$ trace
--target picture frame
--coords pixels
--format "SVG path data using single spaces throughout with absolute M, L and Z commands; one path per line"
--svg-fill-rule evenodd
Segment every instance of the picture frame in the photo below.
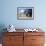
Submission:
M 20 20 L 33 20 L 34 18 L 34 7 L 17 7 L 17 19 Z

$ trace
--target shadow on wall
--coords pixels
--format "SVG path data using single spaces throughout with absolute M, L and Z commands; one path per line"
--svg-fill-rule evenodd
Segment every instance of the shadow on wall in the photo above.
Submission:
M 2 29 L 6 28 L 4 24 L 0 24 L 0 43 L 2 43 L 2 36 L 3 36 L 2 32 L 4 32 L 7 31 Z

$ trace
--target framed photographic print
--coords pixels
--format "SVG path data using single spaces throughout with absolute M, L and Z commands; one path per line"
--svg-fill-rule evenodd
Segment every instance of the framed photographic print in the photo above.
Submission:
M 34 18 L 34 7 L 17 7 L 17 19 L 20 20 L 33 20 Z

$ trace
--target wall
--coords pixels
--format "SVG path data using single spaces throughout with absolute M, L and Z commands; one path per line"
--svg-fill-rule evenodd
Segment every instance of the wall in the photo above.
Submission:
M 45 0 L 40 0 L 40 1 L 39 0 L 1 0 L 1 15 L 0 15 L 0 24 L 4 24 L 6 27 L 7 25 L 12 24 L 15 25 L 15 27 L 17 27 L 17 28 L 39 27 L 40 26 L 43 27 L 44 30 L 46 28 L 46 21 L 45 21 L 46 20 L 46 6 L 45 5 L 46 4 L 46 1 Z M 17 7 L 23 7 L 24 6 L 24 7 L 34 7 L 34 20 L 17 20 Z M 43 1 L 41 2 L 41 1 Z
M 33 27 L 34 28 L 34 27 L 39 27 L 39 28 L 42 28 L 46 32 L 46 0 L 0 0 L 0 24 L 1 26 L 0 27 L 2 28 L 2 27 L 7 27 L 9 24 L 13 24 L 16 28 L 29 28 L 29 27 Z M 17 7 L 34 7 L 34 20 L 17 20 Z M 1 26 L 3 26 L 1 27 Z M 1 30 L 0 31 L 1 31 Z

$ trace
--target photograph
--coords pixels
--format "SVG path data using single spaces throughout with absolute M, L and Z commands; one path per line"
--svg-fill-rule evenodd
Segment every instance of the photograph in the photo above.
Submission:
M 30 20 L 34 19 L 34 8 L 32 7 L 18 7 L 17 10 L 17 19 L 24 20 Z

